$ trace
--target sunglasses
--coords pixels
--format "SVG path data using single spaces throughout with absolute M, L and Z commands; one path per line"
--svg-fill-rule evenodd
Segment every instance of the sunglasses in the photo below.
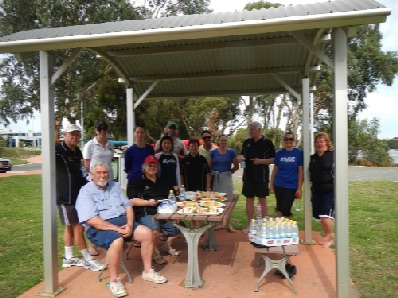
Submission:
M 286 137 L 282 140 L 287 141 L 294 141 L 294 138 L 286 138 Z
M 211 136 L 205 136 L 204 135 L 203 140 L 210 140 L 211 138 Z

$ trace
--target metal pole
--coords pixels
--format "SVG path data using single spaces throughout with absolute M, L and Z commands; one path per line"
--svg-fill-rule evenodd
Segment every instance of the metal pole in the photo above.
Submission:
M 54 95 L 54 89 L 50 85 L 51 72 L 53 59 L 47 53 L 42 51 L 40 54 L 40 101 L 41 117 L 42 139 L 42 184 L 43 206 L 43 251 L 44 273 L 44 290 L 38 295 L 47 296 L 53 296 L 64 289 L 59 286 L 57 262 L 58 264 L 57 251 L 57 236 L 56 207 L 55 154 L 54 145 L 55 147 Z
M 309 78 L 304 78 L 306 79 L 302 79 L 302 83 L 303 121 L 303 135 L 304 163 L 303 169 L 304 173 L 304 195 L 305 217 L 304 242 L 303 240 L 302 243 L 309 244 L 313 244 L 312 235 L 312 221 L 311 195 L 310 186 L 309 171 L 310 149 L 311 146 L 310 141 L 310 104 L 309 100 L 310 96 L 309 89 Z
M 347 29 L 338 28 L 333 30 L 334 64 L 334 92 L 333 123 L 335 150 L 334 149 L 335 171 L 335 200 L 336 222 L 336 258 L 337 262 L 336 266 L 337 280 L 337 297 L 343 298 L 348 297 L 350 293 L 349 262 L 349 238 L 348 191 L 348 114 L 347 109 L 348 105 L 347 86 Z

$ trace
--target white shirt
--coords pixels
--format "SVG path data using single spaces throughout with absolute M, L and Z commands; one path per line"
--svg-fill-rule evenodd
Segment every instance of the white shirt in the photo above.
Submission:
M 82 152 L 83 156 L 83 159 L 89 159 L 90 161 L 90 168 L 94 163 L 98 161 L 102 161 L 106 163 L 108 166 L 110 171 L 109 174 L 109 180 L 114 180 L 114 176 L 112 166 L 112 162 L 114 155 L 114 145 L 111 143 L 107 141 L 105 148 L 100 144 L 96 138 L 97 137 L 93 137 L 95 138 L 86 143 L 84 147 Z

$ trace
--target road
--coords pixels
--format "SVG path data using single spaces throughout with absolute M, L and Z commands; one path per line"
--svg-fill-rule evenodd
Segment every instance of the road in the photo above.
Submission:
M 367 167 L 349 166 L 349 181 L 381 181 L 381 180 L 398 182 L 398 167 Z M 14 166 L 12 171 L 8 172 L 10 174 L 25 173 L 27 174 L 31 171 L 36 171 L 41 170 L 41 163 L 39 162 L 37 163 L 32 163 L 21 165 Z M 242 179 L 243 170 L 239 169 L 233 176 L 237 181 Z
M 398 182 L 398 167 L 367 167 L 349 166 L 348 171 L 349 177 L 349 181 L 391 181 Z M 236 173 L 233 174 L 234 180 L 237 181 L 242 179 L 243 170 L 239 169 Z

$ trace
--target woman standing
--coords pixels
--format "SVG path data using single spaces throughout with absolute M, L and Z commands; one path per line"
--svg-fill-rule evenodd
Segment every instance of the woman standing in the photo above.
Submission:
M 312 201 L 313 217 L 320 220 L 325 236 L 319 243 L 321 245 L 326 248 L 333 244 L 334 237 L 333 233 L 334 217 L 335 210 L 334 207 L 334 158 L 333 147 L 329 135 L 323 132 L 319 132 L 315 137 L 314 141 L 316 153 L 310 156 L 309 172 L 310 170 L 310 179 L 312 183 Z
M 114 145 L 107 140 L 107 136 L 108 128 L 107 123 L 103 120 L 98 120 L 94 125 L 96 135 L 93 139 L 86 143 L 84 147 L 82 152 L 84 161 L 85 168 L 85 172 L 88 173 L 90 172 L 90 164 L 93 164 L 98 161 L 102 161 L 106 163 L 110 169 L 109 180 L 114 180 L 114 176 L 112 166 L 112 161 L 114 157 Z
M 160 169 L 160 173 L 159 175 L 166 184 L 169 190 L 174 189 L 174 185 L 180 187 L 180 172 L 179 159 L 176 153 L 173 153 L 173 140 L 171 136 L 163 136 L 160 141 L 160 148 L 161 152 L 160 152 L 155 155 L 159 161 Z
M 182 160 L 181 165 L 181 184 L 184 185 L 187 191 L 211 191 L 211 177 L 209 168 L 205 157 L 199 154 L 199 140 L 195 139 L 191 139 L 188 143 L 188 148 L 189 152 L 187 156 Z
M 284 136 L 284 141 L 285 147 L 277 152 L 274 161 L 274 166 L 270 183 L 270 192 L 275 193 L 277 216 L 290 218 L 292 217 L 291 208 L 295 198 L 301 198 L 302 194 L 303 172 L 303 152 L 294 146 L 295 141 L 293 132 L 286 132 Z
M 228 195 L 232 195 L 233 191 L 232 174 L 236 172 L 239 168 L 239 165 L 236 154 L 233 150 L 227 147 L 227 137 L 224 135 L 220 135 L 218 141 L 218 148 L 210 152 L 208 160 L 209 167 L 212 172 L 212 190 L 216 192 L 220 192 L 225 193 Z M 222 225 L 216 227 L 216 231 L 224 227 L 222 226 L 227 226 L 227 230 L 230 232 L 237 232 L 230 223 L 230 219 L 231 213 L 226 218 Z M 231 170 L 231 164 L 233 165 Z
M 176 256 L 181 254 L 172 247 L 172 243 L 177 235 L 181 234 L 180 230 L 176 228 L 173 224 L 165 220 L 154 221 L 153 216 L 157 214 L 158 200 L 166 199 L 168 195 L 168 188 L 162 179 L 158 177 L 159 162 L 157 158 L 151 155 L 145 159 L 143 167 L 143 174 L 142 178 L 129 181 L 127 189 L 127 195 L 134 206 L 134 220 L 139 223 L 146 226 L 152 230 L 153 242 L 153 259 L 157 264 L 162 265 L 167 263 L 165 259 L 161 256 L 157 246 L 160 229 L 168 235 L 166 244 L 159 249 L 171 255 Z

